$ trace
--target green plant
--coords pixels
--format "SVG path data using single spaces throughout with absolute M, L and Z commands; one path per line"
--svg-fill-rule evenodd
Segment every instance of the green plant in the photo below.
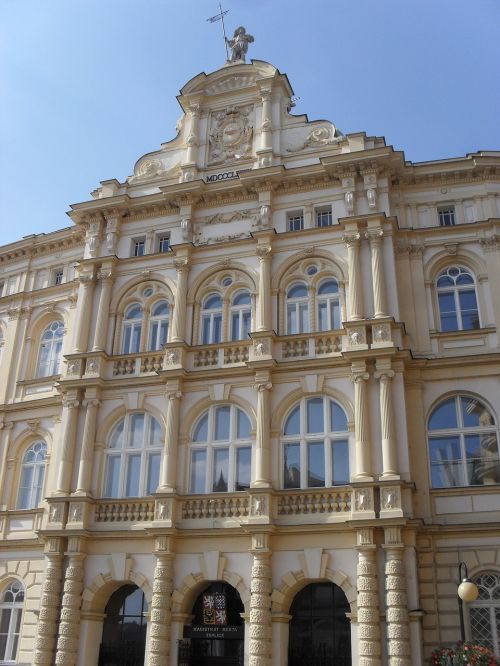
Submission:
M 431 666 L 500 666 L 500 662 L 488 648 L 482 646 L 472 642 L 458 642 L 454 649 L 445 647 L 434 650 L 431 656 Z

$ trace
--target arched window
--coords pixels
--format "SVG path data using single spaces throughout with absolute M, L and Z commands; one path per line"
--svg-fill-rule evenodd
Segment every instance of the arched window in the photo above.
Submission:
M 500 482 L 500 472 L 497 435 L 498 430 L 493 416 L 489 409 L 476 398 L 463 395 L 457 395 L 442 401 L 431 413 L 428 423 L 428 440 L 430 464 L 431 485 L 435 488 L 476 485 L 488 485 Z
M 124 497 L 138 497 L 152 494 L 156 491 L 159 484 L 159 475 L 162 446 L 162 429 L 160 423 L 151 415 L 144 412 L 134 412 L 127 415 L 116 424 L 111 433 L 105 453 L 106 458 L 103 496 L 115 498 Z
M 194 428 L 190 447 L 191 451 L 189 492 L 194 493 L 225 492 L 241 491 L 249 488 L 251 471 L 251 425 L 248 416 L 239 408 L 233 405 L 212 406 L 201 416 Z
M 64 331 L 64 325 L 62 321 L 53 321 L 44 331 L 41 341 L 38 359 L 36 377 L 47 377 L 59 374 L 59 368 L 60 364 Z
M 204 299 L 201 315 L 201 344 L 209 344 L 221 342 L 222 330 L 222 320 L 223 306 L 221 296 L 216 293 L 212 293 Z
M 306 284 L 302 283 L 296 283 L 288 288 L 286 296 L 286 334 L 292 334 L 305 333 L 309 332 L 309 305 L 308 288 Z
M 338 282 L 334 279 L 329 279 L 320 283 L 317 292 L 317 327 L 319 331 L 323 331 L 332 330 L 340 328 L 340 310 L 339 289 Z
M 468 605 L 471 634 L 472 640 L 483 646 L 488 648 L 500 657 L 500 573 L 491 571 L 480 574 L 473 579 L 478 588 L 479 592 L 478 599 Z
M 295 488 L 322 487 L 349 483 L 349 457 L 347 417 L 343 408 L 335 401 L 327 397 L 303 398 L 289 413 L 285 421 L 282 440 L 283 452 L 283 487 L 287 489 Z
M 17 504 L 17 509 L 32 509 L 38 507 L 42 496 L 45 471 L 47 447 L 45 442 L 41 441 L 37 441 L 30 445 L 24 456 L 22 464 Z
M 436 283 L 441 327 L 441 332 L 476 329 L 480 327 L 474 276 L 468 269 L 458 266 L 451 266 L 443 271 L 439 276 Z
M 122 354 L 137 353 L 140 351 L 141 334 L 142 330 L 143 310 L 141 304 L 133 304 L 128 307 L 125 313 L 123 325 L 122 348 Z
M 151 312 L 150 323 L 150 330 L 148 351 L 160 350 L 167 341 L 169 321 L 169 303 L 165 300 L 161 300 L 153 305 Z
M 25 593 L 24 588 L 21 583 L 17 581 L 12 581 L 4 590 L 1 596 L 0 607 L 0 663 L 15 663 L 17 655 Z
M 124 585 L 111 595 L 105 609 L 105 616 L 99 658 L 99 666 L 109 666 L 119 664 L 130 666 L 143 666 L 145 650 L 148 608 L 144 593 L 136 585 Z
M 235 341 L 240 340 L 247 340 L 251 327 L 251 297 L 249 292 L 245 291 L 241 291 L 234 296 L 231 303 L 231 311 L 230 315 L 231 321 L 231 340 Z

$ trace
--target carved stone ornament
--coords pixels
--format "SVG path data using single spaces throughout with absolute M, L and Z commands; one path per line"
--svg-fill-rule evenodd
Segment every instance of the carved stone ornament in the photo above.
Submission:
M 345 201 L 346 209 L 349 212 L 353 212 L 354 208 L 354 196 L 352 191 L 349 191 L 345 193 L 344 197 Z
M 381 499 L 382 509 L 386 510 L 390 510 L 395 509 L 400 507 L 400 496 L 399 489 L 396 485 L 396 487 L 386 487 L 382 489 L 382 497 Z
M 389 341 L 391 337 L 390 325 L 383 325 L 379 325 L 373 326 L 373 341 L 376 343 Z
M 53 504 L 50 508 L 49 520 L 53 523 L 58 523 L 62 521 L 62 504 Z
M 81 503 L 71 503 L 69 513 L 69 522 L 81 522 L 83 517 L 83 507 Z
M 231 106 L 222 111 L 212 113 L 209 135 L 209 148 L 208 165 L 221 164 L 229 160 L 240 160 L 251 155 L 252 150 L 253 128 L 249 118 L 252 108 L 249 104 L 248 106 L 242 107 Z
M 180 362 L 181 355 L 180 350 L 176 349 L 168 350 L 165 356 L 165 366 L 171 366 L 179 364 Z
M 136 170 L 135 175 L 129 181 L 144 180 L 155 177 L 162 174 L 164 172 L 164 168 L 162 162 L 158 159 L 149 158 L 140 162 Z
M 157 501 L 156 506 L 156 520 L 167 520 L 171 518 L 172 512 L 171 499 L 163 499 Z
M 98 374 L 99 372 L 100 359 L 98 358 L 90 358 L 87 360 L 85 374 Z
M 367 511 L 371 509 L 371 501 L 370 494 L 365 490 L 359 490 L 355 492 L 355 505 L 356 511 Z
M 266 498 L 261 496 L 252 498 L 252 515 L 257 516 L 261 516 L 265 514 L 266 508 Z
M 81 371 L 81 361 L 80 359 L 76 359 L 69 362 L 68 361 L 67 370 L 67 375 L 71 375 L 72 376 L 76 375 L 79 376 Z
M 365 333 L 364 328 L 360 327 L 360 328 L 351 329 L 349 333 L 349 344 L 352 346 L 356 346 L 365 343 Z
M 297 152 L 309 148 L 318 148 L 330 145 L 334 143 L 338 143 L 343 137 L 341 136 L 337 136 L 337 130 L 333 124 L 324 125 L 313 127 L 302 144 L 288 147 L 286 152 Z
M 182 218 L 181 223 L 182 237 L 184 241 L 190 241 L 192 237 L 192 224 L 190 219 L 188 218 Z
M 368 204 L 369 208 L 374 209 L 376 206 L 376 193 L 375 189 L 371 188 L 370 187 L 367 191 L 367 196 Z

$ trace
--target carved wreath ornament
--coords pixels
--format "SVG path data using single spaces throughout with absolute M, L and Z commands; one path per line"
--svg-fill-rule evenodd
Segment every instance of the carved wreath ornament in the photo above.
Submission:
M 232 159 L 239 160 L 250 155 L 252 148 L 253 127 L 248 118 L 252 107 L 241 107 L 231 106 L 222 111 L 213 114 L 209 136 L 209 152 L 208 165 L 219 164 Z

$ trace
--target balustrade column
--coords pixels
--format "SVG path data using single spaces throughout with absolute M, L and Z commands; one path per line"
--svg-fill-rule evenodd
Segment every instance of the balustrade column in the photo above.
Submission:
M 78 421 L 80 401 L 78 400 L 76 395 L 67 395 L 63 397 L 63 430 L 61 440 L 61 456 L 59 461 L 59 465 L 56 488 L 56 494 L 64 495 L 68 495 L 70 491 L 71 479 L 73 467 L 77 423 Z
M 180 407 L 180 400 L 182 397 L 182 393 L 177 386 L 176 388 L 167 388 L 167 399 L 166 430 L 164 447 L 158 492 L 175 492 L 176 488 L 177 470 L 177 458 L 178 442 Z
M 271 574 L 270 559 L 271 555 L 268 545 L 268 533 L 252 534 L 252 547 L 253 563 L 251 573 L 250 620 L 249 630 L 250 634 L 249 647 L 249 666 L 271 666 L 272 641 L 271 643 L 272 629 L 271 600 Z
M 171 597 L 173 589 L 173 566 L 174 554 L 169 551 L 169 537 L 163 536 L 157 538 L 155 551 L 156 559 L 156 566 L 154 572 L 153 592 L 151 602 L 149 652 L 147 660 L 147 666 L 164 666 L 169 663 L 170 653 L 171 609 Z
M 187 302 L 187 293 L 189 266 L 189 261 L 187 257 L 173 261 L 177 272 L 177 288 L 172 318 L 172 332 L 171 341 L 176 342 L 180 342 L 184 341 L 185 333 L 185 321 Z
M 252 483 L 252 487 L 271 487 L 270 440 L 270 408 L 272 383 L 269 381 L 269 377 L 256 377 L 257 401 L 257 423 L 255 457 L 255 478 Z
M 88 341 L 91 318 L 92 303 L 95 283 L 93 274 L 82 273 L 79 278 L 80 282 L 80 286 L 75 325 L 75 332 L 74 353 L 87 352 Z
M 368 389 L 367 382 L 369 378 L 369 374 L 364 370 L 353 368 L 353 372 L 351 378 L 354 384 L 355 402 L 354 410 L 355 432 L 355 466 L 356 472 L 354 478 L 357 480 L 368 480 L 372 479 L 371 461 L 371 450 L 368 407 Z
M 383 244 L 382 246 L 383 233 L 382 229 L 372 229 L 367 232 L 366 236 L 369 241 L 371 253 L 372 283 L 374 306 L 374 318 L 387 317 L 386 292 L 385 278 L 383 262 Z
M 59 611 L 61 600 L 61 588 L 63 557 L 62 550 L 62 539 L 51 536 L 47 541 L 45 548 L 45 559 L 46 563 L 45 574 L 39 606 L 39 614 L 37 626 L 33 659 L 33 666 L 53 666 L 58 628 Z
M 272 255 L 270 246 L 262 246 L 257 246 L 256 251 L 260 261 L 259 282 L 258 316 L 257 321 L 257 331 L 268 331 L 272 329 L 271 312 L 271 259 Z
M 407 602 L 407 587 L 404 559 L 404 546 L 401 540 L 401 527 L 387 527 L 385 531 L 385 542 L 384 547 L 386 554 L 385 577 L 386 601 L 386 613 L 388 648 L 388 666 L 410 666 L 411 662 L 410 655 L 408 603 Z
M 357 540 L 358 559 L 357 570 L 357 587 L 358 591 L 357 608 L 359 659 L 358 666 L 380 666 L 381 660 L 380 625 L 379 609 L 378 576 L 376 557 L 376 546 L 373 540 L 373 529 L 369 528 L 358 529 Z
M 91 492 L 91 484 L 96 428 L 97 412 L 101 403 L 97 396 L 93 396 L 91 391 L 87 391 L 86 396 L 82 403 L 86 409 L 82 445 L 80 459 L 76 494 L 80 494 L 85 495 Z
M 84 564 L 85 554 L 76 550 L 79 546 L 79 537 L 70 537 L 68 564 L 66 568 L 57 646 L 55 664 L 63 666 L 76 666 L 79 644 L 79 638 L 84 571 Z M 71 548 L 74 543 L 75 549 Z
M 272 114 L 271 95 L 271 91 L 262 91 L 261 95 L 262 103 L 261 141 L 261 150 L 270 150 L 272 147 Z
M 101 270 L 98 274 L 98 278 L 101 282 L 101 290 L 99 298 L 97 317 L 95 329 L 92 351 L 101 351 L 105 349 L 109 317 L 109 310 L 112 286 L 112 274 L 111 270 Z
M 361 281 L 359 253 L 360 255 L 360 233 L 353 234 L 346 234 L 343 239 L 347 247 L 348 262 L 349 297 L 348 301 L 349 305 L 348 320 L 351 321 L 363 319 L 362 279 Z
M 395 374 L 393 370 L 387 369 L 379 370 L 374 374 L 375 378 L 379 379 L 380 395 L 380 411 L 381 427 L 382 449 L 382 465 L 383 469 L 382 478 L 393 478 L 398 477 L 398 467 L 396 441 L 394 434 L 394 413 L 392 397 L 392 379 Z

